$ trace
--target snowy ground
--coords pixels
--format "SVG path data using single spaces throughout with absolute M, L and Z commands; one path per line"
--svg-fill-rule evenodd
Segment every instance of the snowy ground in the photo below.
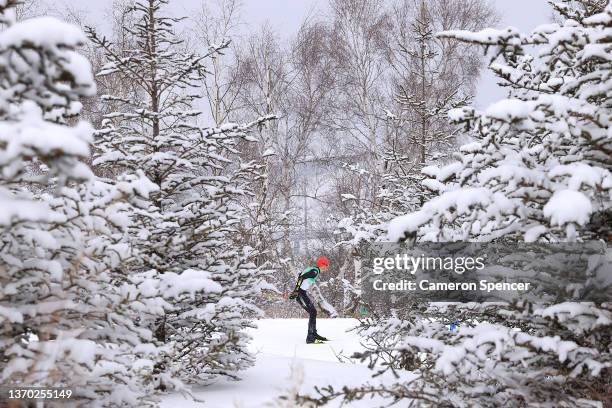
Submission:
M 256 365 L 242 374 L 243 380 L 238 382 L 222 380 L 208 387 L 196 388 L 194 394 L 206 402 L 197 403 L 176 394 L 165 398 L 161 406 L 165 408 L 188 407 L 229 408 L 262 408 L 283 388 L 288 387 L 291 383 L 290 377 L 292 363 L 296 368 L 303 367 L 304 377 L 300 392 L 311 392 L 315 385 L 323 386 L 329 384 L 340 387 L 345 384 L 358 385 L 370 380 L 371 371 L 365 365 L 339 362 L 336 355 L 341 353 L 349 356 L 355 351 L 362 349 L 359 337 L 353 332 L 345 332 L 358 323 L 353 319 L 317 319 L 317 329 L 320 334 L 333 340 L 326 344 L 306 345 L 305 340 L 307 319 L 263 319 L 258 322 L 258 328 L 252 332 L 254 339 L 251 345 L 253 351 L 257 353 Z M 351 404 L 351 407 L 373 407 L 379 405 L 370 399 Z M 339 406 L 338 402 L 328 406 Z

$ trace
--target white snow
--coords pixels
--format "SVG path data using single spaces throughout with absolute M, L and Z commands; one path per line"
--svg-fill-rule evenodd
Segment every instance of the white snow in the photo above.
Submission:
M 445 181 L 451 177 L 452 176 L 456 175 L 457 173 L 458 172 L 462 170 L 462 168 L 461 164 L 457 162 L 453 162 L 453 163 L 447 165 L 439 169 L 437 173 L 436 178 L 438 181 Z
M 42 220 L 48 219 L 51 212 L 49 206 L 45 203 L 38 203 L 27 200 L 18 200 L 13 198 L 10 193 L 1 187 L 0 188 L 0 226 L 2 226 L 10 224 L 14 218 L 19 219 Z
M 432 191 L 443 192 L 446 186 L 442 183 L 435 179 L 426 179 L 421 182 L 421 184 Z
M 540 236 L 546 233 L 548 229 L 546 226 L 542 225 L 536 225 L 536 226 L 529 228 L 525 233 L 525 237 L 524 235 L 525 242 L 536 242 Z
M 472 32 L 463 30 L 449 30 L 438 33 L 437 36 L 458 38 L 466 41 L 492 45 L 497 44 L 501 40 L 519 36 L 519 33 L 517 29 L 513 27 L 508 27 L 504 29 L 486 28 L 476 32 Z
M 437 177 L 438 174 L 440 169 L 438 168 L 440 167 L 433 165 L 429 165 L 431 166 L 426 166 L 421 169 L 421 173 L 425 175 L 433 178 Z
M 341 193 L 342 200 L 345 201 L 351 200 L 355 200 L 358 198 L 352 194 L 346 193 L 342 194 Z
M 594 167 L 584 163 L 573 163 L 569 165 L 557 165 L 550 170 L 549 175 L 551 178 L 565 176 L 569 177 L 567 184 L 570 190 L 580 190 L 583 184 L 589 187 L 597 187 L 610 188 L 612 185 L 612 176 L 608 170 L 600 167 Z
M 13 323 L 23 323 L 23 316 L 21 312 L 14 308 L 10 308 L 0 305 L 0 322 L 4 323 L 6 321 Z
M 529 103 L 518 99 L 504 99 L 493 104 L 488 107 L 485 112 L 487 116 L 502 120 L 509 120 L 526 117 L 531 113 L 532 109 Z
M 485 188 L 466 188 L 461 190 L 446 192 L 424 204 L 421 209 L 412 213 L 403 216 L 397 217 L 390 222 L 388 226 L 388 233 L 387 238 L 391 241 L 396 241 L 402 238 L 405 232 L 414 232 L 422 225 L 428 222 L 437 213 L 444 213 L 452 208 L 460 214 L 464 214 L 470 212 L 472 207 L 478 205 L 484 207 L 495 205 L 501 207 L 502 202 L 501 198 L 494 194 L 490 194 Z
M 463 108 L 454 108 L 449 110 L 447 115 L 450 121 L 452 122 L 456 122 L 462 120 L 464 117 L 464 112 L 465 112 Z
M 63 22 L 53 17 L 39 17 L 25 20 L 6 29 L 0 35 L 0 47 L 4 48 L 15 47 L 21 47 L 28 43 L 46 47 L 53 47 L 59 44 L 74 46 L 81 45 L 87 41 L 85 36 L 81 29 L 75 25 Z
M 168 272 L 161 275 L 161 284 L 160 289 L 163 294 L 168 297 L 177 297 L 183 293 L 190 293 L 193 297 L 196 291 L 205 290 L 208 292 L 220 292 L 222 288 L 220 284 L 212 280 L 210 272 L 198 270 L 188 269 L 179 274 Z
M 582 225 L 589 221 L 593 209 L 590 200 L 581 192 L 570 190 L 563 190 L 555 192 L 543 209 L 544 216 L 550 218 L 552 225 L 561 225 L 572 222 Z
M 262 153 L 262 157 L 266 157 L 274 155 L 276 155 L 276 153 L 274 149 L 272 148 L 268 148 Z
M 388 226 L 388 230 L 387 239 L 390 241 L 396 241 L 402 238 L 406 232 L 414 232 L 419 227 L 427 222 L 431 219 L 431 214 L 421 210 L 403 216 L 397 217 L 390 222 Z
M 462 152 L 469 153 L 473 153 L 478 152 L 482 150 L 482 144 L 479 142 L 473 142 L 462 145 L 460 148 L 461 153 Z
M 262 319 L 257 322 L 258 328 L 251 331 L 253 341 L 250 346 L 252 351 L 257 353 L 255 366 L 243 372 L 241 381 L 231 381 L 222 379 L 209 386 L 194 389 L 194 396 L 206 402 L 198 403 L 178 394 L 164 397 L 161 408 L 194 407 L 219 408 L 239 407 L 244 408 L 260 408 L 269 402 L 283 390 L 291 387 L 291 368 L 304 370 L 304 381 L 300 388 L 300 393 L 314 393 L 314 386 L 321 387 L 330 384 L 339 389 L 342 385 L 357 386 L 371 380 L 371 372 L 364 364 L 339 362 L 336 355 L 341 353 L 346 356 L 363 349 L 360 343 L 360 337 L 354 332 L 345 332 L 358 324 L 357 319 L 317 319 L 317 332 L 333 340 L 325 344 L 304 344 L 308 319 Z M 362 407 L 367 408 L 382 404 L 381 400 L 366 398 L 362 401 L 351 403 L 350 407 Z M 383 379 L 372 380 L 372 384 L 387 380 L 392 381 L 391 376 L 382 375 Z M 340 407 L 340 401 L 333 401 L 326 407 Z M 407 379 L 412 374 L 406 374 Z

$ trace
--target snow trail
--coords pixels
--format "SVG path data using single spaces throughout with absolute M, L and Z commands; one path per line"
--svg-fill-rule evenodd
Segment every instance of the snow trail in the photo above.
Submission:
M 231 381 L 222 379 L 207 387 L 198 387 L 193 390 L 196 397 L 206 401 L 198 403 L 177 394 L 165 397 L 161 405 L 162 408 L 191 407 L 222 408 L 236 407 L 245 408 L 262 408 L 283 390 L 291 385 L 291 365 L 302 366 L 304 371 L 304 381 L 300 389 L 302 393 L 313 392 L 315 386 L 321 387 L 329 384 L 339 388 L 344 385 L 360 385 L 371 379 L 371 372 L 364 364 L 341 363 L 335 356 L 340 353 L 346 356 L 364 348 L 360 345 L 360 338 L 356 333 L 347 331 L 358 324 L 357 319 L 317 319 L 317 329 L 320 334 L 333 340 L 325 344 L 305 344 L 307 319 L 263 319 L 257 321 L 258 328 L 250 331 L 253 340 L 250 346 L 257 359 L 255 366 L 243 372 L 241 381 Z M 375 400 L 367 400 L 351 403 L 351 407 L 371 407 L 379 405 Z M 328 405 L 331 407 L 340 406 L 340 401 Z

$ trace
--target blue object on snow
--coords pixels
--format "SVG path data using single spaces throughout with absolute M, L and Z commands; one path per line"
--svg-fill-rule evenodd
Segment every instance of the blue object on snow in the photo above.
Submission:
M 458 325 L 454 322 L 450 324 L 449 329 L 450 332 L 454 332 L 457 329 Z

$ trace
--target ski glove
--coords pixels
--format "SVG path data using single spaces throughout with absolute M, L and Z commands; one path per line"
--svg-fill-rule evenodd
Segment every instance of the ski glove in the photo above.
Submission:
M 297 298 L 298 297 L 298 293 L 297 290 L 295 290 L 291 292 L 289 296 L 289 299 L 293 300 Z

